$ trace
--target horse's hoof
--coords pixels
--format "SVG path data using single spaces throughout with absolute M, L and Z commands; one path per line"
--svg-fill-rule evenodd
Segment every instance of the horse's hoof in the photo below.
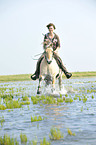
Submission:
M 41 91 L 37 90 L 37 94 L 41 94 Z
M 53 94 L 55 92 L 55 88 L 53 88 L 51 90 Z

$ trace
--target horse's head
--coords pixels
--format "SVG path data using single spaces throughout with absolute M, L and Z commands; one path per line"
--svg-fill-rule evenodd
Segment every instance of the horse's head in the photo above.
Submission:
M 53 49 L 50 47 L 46 49 L 45 52 L 45 58 L 48 64 L 50 64 L 52 62 L 53 56 Z

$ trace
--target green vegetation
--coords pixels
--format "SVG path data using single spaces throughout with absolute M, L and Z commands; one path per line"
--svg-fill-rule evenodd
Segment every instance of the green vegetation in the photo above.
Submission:
M 0 110 L 5 110 L 6 108 L 4 105 L 0 104 Z
M 0 82 L 4 82 L 13 81 L 30 81 L 31 80 L 30 76 L 33 74 L 19 74 L 17 75 L 0 75 Z M 90 72 L 72 72 L 72 78 L 79 77 L 94 77 L 95 76 L 96 78 L 96 71 L 91 71 L 93 72 L 88 71 Z M 65 78 L 65 75 L 63 75 L 63 78 Z
M 29 97 L 27 96 L 22 96 L 22 101 L 29 101 Z
M 50 145 L 51 143 L 47 141 L 46 142 L 46 138 L 44 136 L 43 141 L 40 141 L 40 145 Z
M 50 139 L 55 140 L 59 140 L 65 136 L 60 132 L 61 131 L 57 128 L 52 128 L 50 132 L 50 136 L 49 134 Z
M 67 130 L 69 135 L 72 136 L 72 135 L 75 136 L 75 133 L 71 133 L 73 132 L 68 128 Z
M 96 71 L 91 71 L 93 72 L 87 71 L 89 72 L 74 72 L 72 73 L 72 77 L 76 77 L 74 78 L 79 77 L 96 77 Z
M 16 100 L 11 100 L 13 101 L 6 102 L 6 109 L 12 109 L 17 108 L 21 108 L 22 106 L 20 102 Z
M 73 99 L 71 98 L 66 98 L 65 101 L 65 103 L 72 103 L 73 101 Z
M 5 121 L 4 116 L 2 116 L 1 118 L 0 116 L 0 121 L 2 127 L 3 125 L 3 124 Z
M 6 134 L 3 135 L 5 136 L 0 137 L 0 145 L 19 145 L 19 141 L 18 143 L 17 138 L 13 139 L 15 138 L 12 138 Z M 21 144 L 26 145 L 28 142 L 28 140 L 26 135 L 21 133 L 20 136 Z M 43 140 L 40 140 L 40 144 L 38 145 L 51 145 L 51 143 L 46 140 L 46 137 L 44 137 Z M 29 141 L 29 145 L 37 145 L 37 137 L 36 140 L 31 141 L 33 142 Z
M 40 121 L 44 120 L 43 119 L 39 114 L 38 118 L 37 116 L 32 117 L 31 115 L 31 122 Z
M 2 104 L 0 103 L 0 110 L 5 110 L 5 109 L 15 109 L 15 108 L 21 108 L 22 107 L 22 105 L 29 105 L 30 104 L 30 101 L 25 101 L 25 100 L 29 100 L 29 98 L 28 97 L 23 97 L 20 102 L 20 99 L 16 100 L 13 97 L 12 95 L 1 95 L 0 98 L 4 99 L 2 100 Z M 24 101 L 23 101 L 24 100 Z
M 19 145 L 19 142 L 18 144 L 17 139 L 10 138 L 10 136 L 6 135 L 2 136 L 4 137 L 0 137 L 0 145 Z
M 30 78 L 31 74 L 19 74 L 17 75 L 0 75 L 0 82 L 4 82 L 15 81 L 27 81 L 32 80 Z
M 27 143 L 27 136 L 26 135 L 21 133 L 20 135 L 21 143 Z

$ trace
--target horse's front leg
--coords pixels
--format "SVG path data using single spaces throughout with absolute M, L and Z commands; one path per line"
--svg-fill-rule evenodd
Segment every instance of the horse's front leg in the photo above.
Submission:
M 55 77 L 53 77 L 52 82 L 52 93 L 55 89 Z
M 62 87 L 62 76 L 60 74 L 59 81 L 59 88 L 61 91 Z
M 41 86 L 42 76 L 40 76 L 39 79 L 39 83 L 37 91 L 37 94 L 41 94 Z

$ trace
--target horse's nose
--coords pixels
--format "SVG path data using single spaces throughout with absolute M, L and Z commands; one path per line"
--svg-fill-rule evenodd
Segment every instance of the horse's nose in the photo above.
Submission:
M 47 63 L 49 64 L 53 61 L 47 59 Z
M 52 61 L 47 61 L 48 64 L 51 64 Z

